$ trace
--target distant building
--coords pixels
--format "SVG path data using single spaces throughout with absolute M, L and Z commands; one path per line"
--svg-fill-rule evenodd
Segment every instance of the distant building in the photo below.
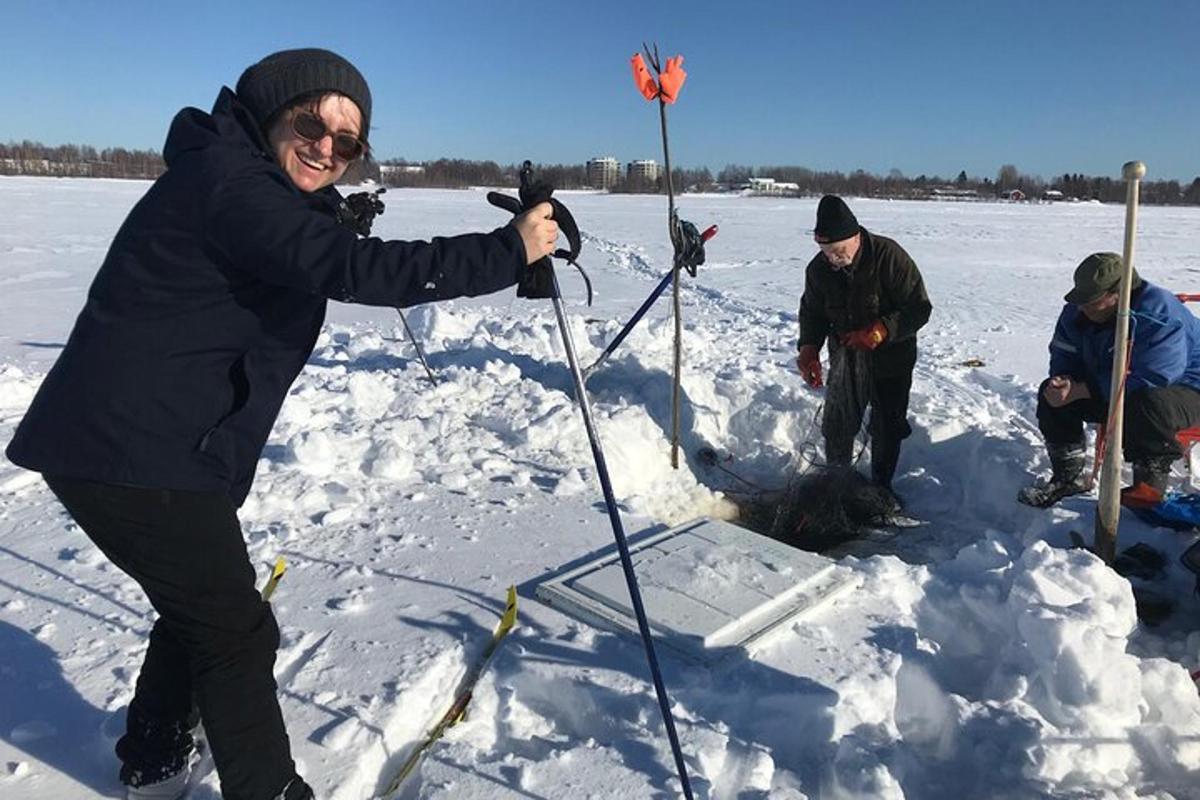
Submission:
M 661 170 L 656 161 L 652 160 L 638 160 L 630 162 L 627 166 L 627 179 L 633 182 L 641 181 L 652 184 L 658 181 L 661 175 Z
M 1041 199 L 1046 202 L 1051 202 L 1062 201 L 1065 199 L 1062 191 L 1054 189 L 1047 189 L 1042 194 Z
M 766 177 L 751 177 L 747 186 L 750 192 L 757 194 L 775 196 L 792 195 L 800 193 L 798 183 L 776 181 L 772 178 Z
M 381 164 L 379 168 L 381 176 L 386 177 L 407 174 L 423 174 L 425 171 L 425 166 L 420 164 L 403 164 L 399 165 L 391 164 Z
M 607 156 L 593 158 L 586 163 L 586 171 L 588 184 L 594 188 L 601 189 L 609 189 L 618 182 L 620 175 L 620 164 L 615 157 Z
M 929 195 L 931 199 L 945 201 L 971 201 L 980 200 L 979 195 L 977 190 L 968 188 L 962 188 L 947 185 L 930 188 Z
M 1011 202 L 1023 202 L 1027 199 L 1025 193 L 1019 189 L 1011 189 L 1002 194 L 1003 198 Z

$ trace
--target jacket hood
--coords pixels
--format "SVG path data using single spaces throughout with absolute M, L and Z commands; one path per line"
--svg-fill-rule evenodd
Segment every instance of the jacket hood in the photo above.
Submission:
M 248 150 L 260 157 L 271 159 L 265 137 L 249 111 L 228 87 L 222 87 L 211 112 L 207 113 L 193 107 L 184 108 L 173 119 L 164 147 L 164 159 L 169 169 L 180 156 L 191 151 L 216 146 L 229 147 Z
M 183 108 L 173 119 L 164 148 L 164 161 L 169 169 L 187 154 L 202 150 L 221 148 L 227 152 L 240 151 L 251 159 L 260 159 L 278 168 L 275 158 L 264 135 L 250 111 L 228 87 L 222 87 L 210 114 L 193 107 Z M 335 186 L 329 186 L 308 195 L 320 204 L 329 204 L 329 210 L 335 213 L 343 199 Z

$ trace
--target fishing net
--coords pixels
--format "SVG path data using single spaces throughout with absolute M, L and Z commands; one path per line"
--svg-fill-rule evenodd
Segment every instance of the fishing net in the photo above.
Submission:
M 762 497 L 744 506 L 743 520 L 751 527 L 776 539 L 806 550 L 821 551 L 853 538 L 878 525 L 896 511 L 894 495 L 872 483 L 854 468 L 866 447 L 866 434 L 860 435 L 864 415 L 870 396 L 870 361 L 868 353 L 837 346 L 831 348 L 825 403 L 817 413 L 825 446 L 825 457 L 820 459 L 811 436 L 801 445 L 800 456 L 783 492 L 770 497 Z

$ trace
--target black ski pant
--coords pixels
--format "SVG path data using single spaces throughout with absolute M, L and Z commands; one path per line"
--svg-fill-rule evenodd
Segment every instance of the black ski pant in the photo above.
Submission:
M 1125 399 L 1123 418 L 1123 456 L 1130 462 L 1164 456 L 1179 457 L 1184 454 L 1175 436 L 1177 432 L 1200 424 L 1200 391 L 1187 386 L 1174 385 L 1142 389 L 1128 394 Z M 1105 424 L 1109 405 L 1094 392 L 1091 398 L 1076 401 L 1056 408 L 1047 403 L 1044 394 L 1048 379 L 1039 387 L 1037 414 L 1039 428 L 1049 445 L 1068 445 L 1084 441 L 1084 422 Z
M 273 668 L 280 635 L 270 607 L 259 595 L 233 502 L 224 493 L 148 489 L 95 483 L 45 476 L 47 484 L 92 541 L 118 567 L 141 586 L 158 615 L 128 712 L 126 733 L 117 744 L 124 782 L 140 786 L 173 773 L 191 751 L 195 703 L 215 762 L 224 800 L 272 800 L 295 777 L 295 768 L 277 699 Z
M 902 443 L 912 432 L 907 416 L 912 377 L 912 368 L 881 373 L 871 367 L 870 353 L 839 347 L 830 351 L 831 364 L 822 421 L 822 430 L 826 446 L 826 461 L 831 466 L 849 466 L 852 460 L 854 442 L 868 407 L 870 411 L 868 426 L 871 444 L 871 473 L 873 482 L 889 489 L 897 467 Z

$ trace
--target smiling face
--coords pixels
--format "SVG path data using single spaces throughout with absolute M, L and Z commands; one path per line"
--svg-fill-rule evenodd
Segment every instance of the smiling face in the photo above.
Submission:
M 334 133 L 344 133 L 362 139 L 362 115 L 356 104 L 344 95 L 332 93 L 324 96 L 316 103 L 294 107 L 280 114 L 267 134 L 272 153 L 297 187 L 303 191 L 313 192 L 331 185 L 341 178 L 350 162 L 334 155 L 333 137 Z M 326 134 L 316 141 L 309 141 L 295 133 L 292 122 L 295 115 L 308 111 L 313 113 L 325 123 Z

